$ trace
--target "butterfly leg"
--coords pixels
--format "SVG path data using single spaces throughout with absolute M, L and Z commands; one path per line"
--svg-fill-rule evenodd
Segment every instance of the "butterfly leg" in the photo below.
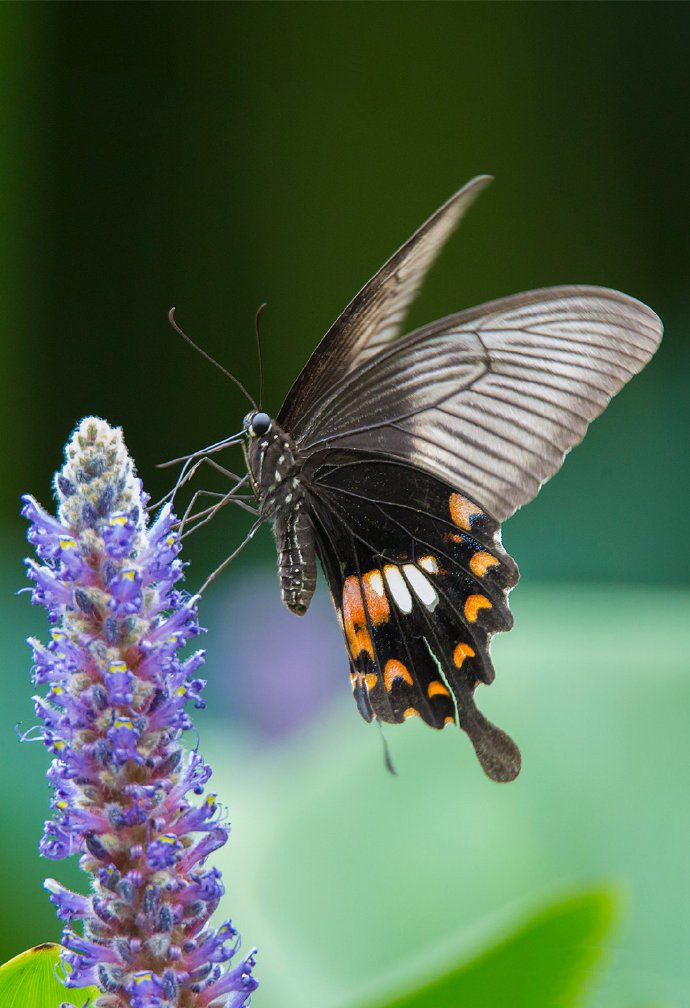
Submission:
M 188 482 L 192 479 L 204 462 L 230 480 L 234 480 L 236 488 L 247 483 L 247 477 L 232 472 L 227 469 L 207 456 L 201 456 L 186 472 L 184 466 L 174 487 L 170 492 L 170 500 L 173 501 L 178 491 Z
M 252 539 L 263 523 L 263 519 L 259 519 L 251 527 L 245 538 L 235 550 L 212 572 L 199 589 L 197 594 L 201 595 L 209 585 L 236 557 Z
M 259 512 L 256 508 L 246 502 L 245 498 L 235 495 L 223 494 L 205 490 L 200 490 L 196 492 L 179 525 L 181 532 L 181 538 L 184 538 L 215 517 L 219 510 L 227 504 L 235 504 L 254 516 L 258 516 Z M 216 499 L 216 503 L 194 514 L 190 514 L 197 499 L 203 496 L 210 496 Z M 191 527 L 187 528 L 193 522 L 197 523 Z

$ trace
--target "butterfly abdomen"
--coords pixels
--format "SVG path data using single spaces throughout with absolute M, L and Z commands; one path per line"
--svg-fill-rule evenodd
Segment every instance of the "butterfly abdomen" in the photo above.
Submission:
M 313 528 L 307 515 L 302 506 L 302 501 L 298 500 L 294 508 L 278 510 L 275 517 L 274 530 L 279 558 L 279 577 L 283 602 L 294 614 L 303 615 L 306 611 L 314 593 L 316 582 L 316 557 Z

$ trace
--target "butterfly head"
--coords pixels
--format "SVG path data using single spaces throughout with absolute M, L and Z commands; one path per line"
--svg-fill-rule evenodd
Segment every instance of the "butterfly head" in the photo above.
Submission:
M 270 431 L 272 426 L 272 421 L 269 415 L 264 412 L 255 410 L 250 412 L 244 417 L 243 424 L 243 429 L 252 439 L 263 435 Z

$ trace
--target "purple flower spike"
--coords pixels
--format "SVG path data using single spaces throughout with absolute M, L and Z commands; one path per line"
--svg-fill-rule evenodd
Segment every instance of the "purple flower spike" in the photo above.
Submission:
M 55 478 L 58 518 L 51 517 L 31 496 L 24 497 L 23 515 L 31 522 L 28 536 L 40 559 L 27 561 L 34 603 L 46 606 L 53 629 L 47 646 L 32 638 L 35 685 L 48 692 L 35 698 L 35 709 L 43 724 L 41 737 L 53 757 L 47 778 L 56 791 L 40 848 L 45 857 L 62 858 L 79 852 L 81 867 L 92 876 L 90 896 L 75 894 L 51 878 L 44 884 L 65 927 L 63 937 L 67 987 L 97 986 L 102 992 L 93 1008 L 245 1008 L 257 983 L 253 976 L 254 952 L 232 965 L 240 941 L 229 920 L 215 928 L 208 924 L 224 892 L 219 870 L 205 867 L 206 858 L 227 840 L 228 828 L 212 793 L 192 804 L 188 796 L 202 794 L 212 772 L 197 752 L 182 749 L 181 733 L 192 725 L 187 706 L 202 707 L 203 680 L 193 675 L 203 662 L 202 650 L 182 659 L 177 652 L 198 633 L 197 599 L 175 588 L 183 574 L 176 520 L 168 507 L 149 528 L 145 496 L 119 431 L 98 418 L 83 419 L 67 446 L 65 465 Z

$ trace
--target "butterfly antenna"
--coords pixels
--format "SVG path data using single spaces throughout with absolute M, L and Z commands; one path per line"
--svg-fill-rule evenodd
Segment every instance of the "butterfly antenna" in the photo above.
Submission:
M 256 313 L 255 320 L 255 329 L 260 383 L 259 408 L 261 411 L 263 403 L 264 379 L 264 375 L 263 360 L 260 331 L 260 325 L 263 314 L 268 304 L 263 302 L 259 307 Z
M 179 326 L 175 319 L 175 307 L 169 309 L 168 318 L 171 325 L 179 335 L 183 337 L 188 343 L 212 364 L 225 374 L 240 390 L 250 402 L 255 410 L 258 408 L 256 402 L 241 381 L 216 360 L 207 352 L 193 341 Z

